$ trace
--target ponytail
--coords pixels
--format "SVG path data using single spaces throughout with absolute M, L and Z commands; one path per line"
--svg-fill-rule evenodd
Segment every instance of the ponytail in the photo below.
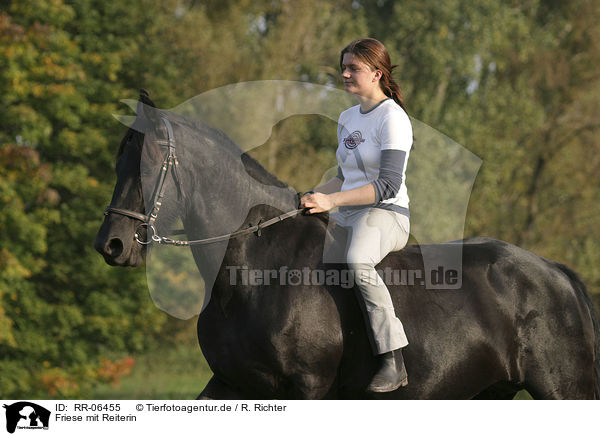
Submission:
M 385 95 L 393 99 L 405 112 L 407 111 L 406 106 L 403 99 L 400 87 L 395 81 L 391 75 L 392 71 L 398 65 L 392 65 L 387 73 L 382 70 L 382 76 L 380 80 L 380 84 L 381 88 Z

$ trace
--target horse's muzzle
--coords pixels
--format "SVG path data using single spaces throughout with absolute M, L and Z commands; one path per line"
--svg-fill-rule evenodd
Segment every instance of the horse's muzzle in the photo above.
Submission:
M 130 266 L 135 267 L 140 265 L 143 261 L 143 250 L 141 246 L 132 240 L 127 243 L 121 237 L 115 236 L 105 237 L 99 232 L 94 241 L 94 247 L 103 257 L 106 263 L 112 266 Z

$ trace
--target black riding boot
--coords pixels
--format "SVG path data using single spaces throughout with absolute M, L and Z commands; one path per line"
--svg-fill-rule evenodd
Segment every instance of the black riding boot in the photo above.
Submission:
M 373 378 L 367 389 L 368 392 L 377 392 L 375 393 L 390 392 L 395 390 L 401 386 L 406 386 L 408 383 L 407 378 L 407 374 L 402 355 L 401 348 L 378 356 L 378 359 L 381 365 L 378 371 Z

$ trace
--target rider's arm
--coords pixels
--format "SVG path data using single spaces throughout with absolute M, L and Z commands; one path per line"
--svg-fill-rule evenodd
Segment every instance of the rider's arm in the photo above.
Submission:
M 360 187 L 344 191 L 336 192 L 329 195 L 334 207 L 345 206 L 353 206 L 373 204 L 376 200 L 376 192 L 372 183 L 369 183 Z

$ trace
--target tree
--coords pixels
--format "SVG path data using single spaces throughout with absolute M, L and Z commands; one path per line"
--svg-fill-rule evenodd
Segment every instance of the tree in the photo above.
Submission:
M 482 158 L 483 164 L 474 187 L 469 209 L 466 235 L 488 235 L 517 244 L 543 255 L 566 263 L 581 273 L 592 290 L 598 290 L 600 283 L 597 268 L 591 267 L 599 260 L 597 220 L 591 217 L 598 216 L 598 163 L 596 159 L 598 123 L 594 118 L 599 103 L 597 66 L 598 61 L 599 9 L 597 2 L 584 0 L 567 3 L 549 1 L 509 2 L 480 1 L 475 3 L 458 0 L 442 3 L 409 1 L 400 2 L 384 1 L 360 1 L 369 27 L 375 36 L 385 42 L 399 64 L 399 78 L 407 97 L 409 113 L 446 134 Z
M 2 298 L 0 355 L 3 374 L 1 390 L 5 396 L 80 396 L 86 387 L 107 377 L 106 356 L 140 349 L 149 344 L 165 320 L 165 316 L 155 311 L 145 291 L 143 271 L 129 273 L 110 270 L 92 248 L 93 237 L 99 225 L 102 209 L 110 195 L 111 186 L 109 174 L 120 132 L 110 114 L 115 111 L 117 97 L 124 95 L 127 71 L 119 56 L 107 42 L 94 45 L 92 33 L 98 31 L 110 42 L 120 38 L 123 48 L 129 40 L 118 33 L 114 21 L 103 21 L 117 10 L 117 2 L 88 5 L 93 11 L 86 10 L 83 2 L 71 7 L 59 1 L 37 2 L 13 2 L 0 17 L 1 32 L 0 59 L 2 79 L 1 131 L 3 210 L 1 223 L 3 272 L 0 283 Z M 79 23 L 84 18 L 97 17 L 97 22 L 89 23 L 88 33 L 72 33 L 71 23 Z M 129 9 L 124 17 L 134 22 L 136 11 Z M 142 38 L 135 32 L 130 38 Z

